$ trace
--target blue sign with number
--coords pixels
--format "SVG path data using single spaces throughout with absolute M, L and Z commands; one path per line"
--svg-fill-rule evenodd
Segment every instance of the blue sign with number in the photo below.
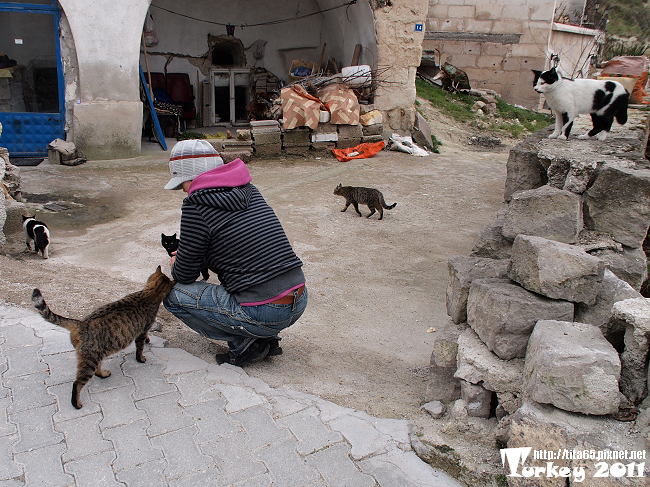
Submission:
M 418 32 L 422 32 L 423 30 L 423 23 L 416 23 L 415 26 L 415 31 Z

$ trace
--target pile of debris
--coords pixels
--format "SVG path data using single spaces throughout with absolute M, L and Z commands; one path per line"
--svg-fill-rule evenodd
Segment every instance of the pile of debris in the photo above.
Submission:
M 434 337 L 425 407 L 433 416 L 447 422 L 446 432 L 477 429 L 508 448 L 530 447 L 534 450 L 650 450 L 650 406 L 649 387 L 650 302 L 638 292 L 647 277 L 647 259 L 642 247 L 650 225 L 650 174 L 641 143 L 634 138 L 609 138 L 607 143 L 572 139 L 564 143 L 547 139 L 547 128 L 534 134 L 511 150 L 508 162 L 504 204 L 495 221 L 482 230 L 470 255 L 449 258 L 450 281 L 447 290 L 447 310 L 452 322 Z M 586 464 L 583 459 L 567 457 L 554 465 L 573 467 Z M 508 477 L 509 486 L 529 485 L 526 478 Z M 628 485 L 622 479 L 611 478 L 605 485 Z M 596 473 L 592 461 L 588 475 Z
M 388 150 L 396 150 L 415 155 L 429 155 L 429 151 L 435 150 L 432 140 L 431 131 L 425 119 L 418 115 L 415 125 L 410 135 L 399 136 L 384 128 L 383 114 L 372 105 L 357 105 L 348 123 L 338 120 L 332 121 L 331 111 L 319 110 L 312 117 L 317 123 L 303 117 L 292 126 L 288 118 L 280 120 L 255 120 L 250 122 L 250 129 L 240 129 L 236 131 L 236 137 L 228 138 L 213 138 L 207 139 L 221 155 L 226 163 L 238 158 L 248 163 L 253 157 L 264 157 L 286 155 L 304 156 L 310 153 L 329 153 L 333 149 L 344 149 L 379 142 L 385 139 L 389 141 Z

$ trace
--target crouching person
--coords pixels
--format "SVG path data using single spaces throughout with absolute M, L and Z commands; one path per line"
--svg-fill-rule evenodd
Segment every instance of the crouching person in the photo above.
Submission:
M 308 296 L 301 261 L 294 252 L 276 215 L 253 184 L 248 169 L 240 158 L 226 165 L 210 143 L 204 140 L 190 140 L 177 143 L 172 150 L 169 164 L 172 178 L 164 189 L 182 189 L 189 195 L 183 200 L 178 251 L 170 258 L 171 273 L 177 284 L 163 301 L 164 307 L 195 331 L 211 339 L 227 341 L 229 353 L 215 355 L 217 362 L 240 366 L 282 353 L 279 333 L 297 321 L 307 306 Z M 197 280 L 204 266 L 217 274 L 220 284 Z

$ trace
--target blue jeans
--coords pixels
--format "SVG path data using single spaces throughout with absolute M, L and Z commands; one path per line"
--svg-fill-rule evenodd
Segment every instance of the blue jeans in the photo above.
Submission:
M 163 301 L 165 308 L 199 334 L 215 340 L 223 340 L 228 342 L 230 351 L 237 355 L 241 354 L 257 339 L 277 338 L 279 332 L 295 323 L 303 313 L 307 305 L 308 295 L 306 287 L 301 296 L 292 304 L 267 304 L 255 306 L 242 306 L 220 285 L 211 284 L 204 281 L 197 281 L 188 285 L 177 283 Z

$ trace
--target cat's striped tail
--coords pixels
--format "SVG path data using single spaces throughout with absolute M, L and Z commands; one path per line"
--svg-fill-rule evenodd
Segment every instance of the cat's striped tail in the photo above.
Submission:
M 34 305 L 44 319 L 58 326 L 60 326 L 70 331 L 78 329 L 80 321 L 58 315 L 52 312 L 45 301 L 39 289 L 34 289 L 31 298 Z
M 397 202 L 391 205 L 387 205 L 383 200 L 382 203 L 383 208 L 388 209 L 393 209 L 397 204 Z

